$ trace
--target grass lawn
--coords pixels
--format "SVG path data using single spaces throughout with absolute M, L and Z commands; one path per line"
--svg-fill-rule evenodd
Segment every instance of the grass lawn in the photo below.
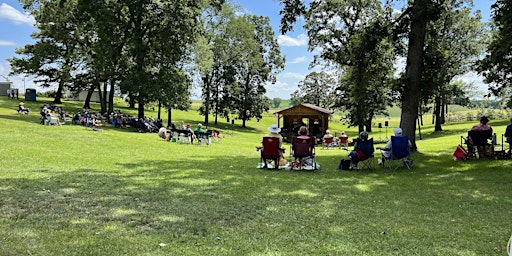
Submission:
M 261 170 L 256 168 L 260 154 L 255 150 L 267 128 L 275 120 L 269 112 L 262 120 L 247 122 L 248 129 L 222 121 L 216 127 L 229 136 L 209 147 L 171 143 L 160 140 L 156 134 L 143 134 L 107 127 L 100 132 L 69 124 L 58 127 L 40 125 L 38 109 L 42 102 L 25 102 L 35 112 L 23 116 L 15 111 L 18 102 L 0 98 L 0 255 L 506 255 L 506 246 L 512 232 L 512 181 L 511 160 L 477 160 L 454 162 L 451 154 L 472 123 L 446 124 L 442 133 L 434 133 L 431 125 L 422 126 L 422 140 L 418 141 L 419 153 L 414 154 L 415 165 L 412 171 L 401 169 L 394 172 L 378 167 L 373 171 L 337 171 L 339 160 L 347 155 L 345 150 L 317 148 L 317 158 L 323 169 L 319 173 Z M 203 120 L 195 111 L 173 111 L 174 120 L 197 123 Z M 491 120 L 490 124 L 499 135 L 504 132 L 507 120 Z M 357 131 L 333 121 L 332 129 L 347 131 L 352 138 Z M 80 108 L 80 103 L 65 102 L 64 107 L 70 111 Z M 377 130 L 370 136 L 385 139 L 385 133 Z

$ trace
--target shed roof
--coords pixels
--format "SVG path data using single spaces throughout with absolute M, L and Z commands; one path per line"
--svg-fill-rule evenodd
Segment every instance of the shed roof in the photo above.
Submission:
M 310 109 L 316 111 L 326 114 L 333 114 L 333 111 L 311 104 L 307 103 L 302 103 L 302 104 L 295 106 L 276 112 L 278 114 L 289 114 L 295 112 L 300 109 L 307 108 L 305 109 Z

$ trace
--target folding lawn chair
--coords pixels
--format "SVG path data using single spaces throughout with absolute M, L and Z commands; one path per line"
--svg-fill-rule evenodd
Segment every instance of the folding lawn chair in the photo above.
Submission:
M 176 142 L 182 144 L 188 144 L 192 143 L 192 135 L 190 131 L 188 130 L 186 130 L 172 129 L 173 134 L 177 135 Z
M 468 133 L 468 139 L 467 141 L 469 154 L 468 157 L 471 158 L 480 158 L 484 157 L 493 158 L 494 148 L 494 143 L 488 141 L 493 139 L 492 130 L 487 130 L 479 131 L 470 130 Z
M 410 159 L 409 142 L 408 136 L 391 136 L 391 141 L 392 145 L 391 150 L 391 157 L 385 161 L 387 167 L 391 170 L 397 170 L 401 166 L 403 166 L 410 170 L 412 167 L 412 159 Z
M 375 169 L 374 152 L 375 151 L 374 147 L 373 138 L 365 140 L 357 139 L 356 143 L 357 147 L 356 155 L 358 163 L 363 167 L 361 168 L 363 168 L 371 170 Z
M 260 162 L 264 163 L 263 164 L 263 168 L 268 168 L 268 162 L 271 161 L 275 161 L 273 162 L 274 166 L 273 165 L 274 169 L 279 169 L 279 162 L 281 155 L 282 150 L 280 147 L 280 142 L 279 138 L 275 137 L 263 137 L 262 142 L 262 147 L 258 147 L 257 149 L 261 152 L 260 158 Z
M 333 147 L 334 137 L 325 137 L 327 138 L 323 138 L 323 143 L 322 141 L 323 149 L 330 149 L 328 148 Z
M 220 135 L 220 131 L 215 129 L 214 131 L 213 129 L 212 139 L 213 137 L 213 142 L 219 142 L 221 141 L 223 137 Z
M 197 140 L 197 144 L 199 145 L 203 144 L 210 145 L 211 143 L 211 130 L 210 132 L 206 132 L 194 131 L 194 134 Z
M 293 138 L 292 142 L 290 155 L 293 157 L 298 166 L 294 166 L 293 162 L 291 166 L 292 171 L 295 167 L 299 169 L 310 170 L 316 171 L 317 169 L 315 150 L 316 138 L 314 137 L 310 137 L 306 139 L 304 138 L 299 138 L 295 137 L 297 138 Z

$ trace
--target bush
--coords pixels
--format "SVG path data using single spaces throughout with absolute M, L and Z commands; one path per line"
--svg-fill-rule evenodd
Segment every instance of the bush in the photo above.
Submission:
M 56 94 L 56 91 L 54 90 L 47 90 L 49 91 L 41 92 L 37 92 L 36 94 L 38 97 L 42 97 L 55 98 Z

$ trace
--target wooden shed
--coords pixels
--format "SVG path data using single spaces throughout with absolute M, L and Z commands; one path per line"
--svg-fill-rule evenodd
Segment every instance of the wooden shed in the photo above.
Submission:
M 297 133 L 300 126 L 304 125 L 309 128 L 310 136 L 314 136 L 317 138 L 322 138 L 328 128 L 328 123 L 330 115 L 334 112 L 308 103 L 304 103 L 299 105 L 282 110 L 275 113 L 278 125 L 281 129 L 281 134 L 285 141 L 291 141 L 292 137 L 297 136 Z

